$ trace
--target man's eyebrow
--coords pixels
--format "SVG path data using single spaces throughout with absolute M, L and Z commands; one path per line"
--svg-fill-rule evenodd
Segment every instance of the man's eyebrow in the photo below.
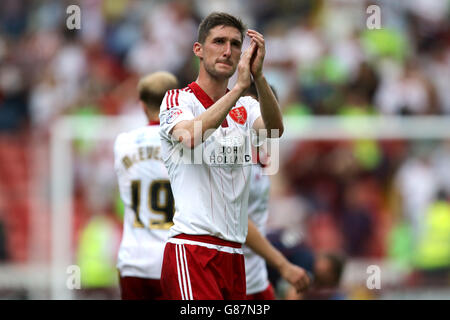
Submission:
M 212 39 L 213 41 L 218 40 L 224 40 L 229 39 L 225 36 L 217 36 Z M 235 43 L 242 44 L 242 41 L 239 39 L 234 38 L 230 38 L 230 41 Z

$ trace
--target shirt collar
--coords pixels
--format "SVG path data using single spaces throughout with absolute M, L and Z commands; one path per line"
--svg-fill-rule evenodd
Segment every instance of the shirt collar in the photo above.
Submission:
M 208 109 L 212 104 L 213 106 L 214 102 L 208 95 L 196 82 L 193 82 L 188 85 L 188 86 L 193 92 L 194 94 L 197 98 L 202 104 L 205 108 L 206 109 Z
M 148 125 L 150 126 L 155 125 L 160 125 L 160 121 L 159 120 L 157 121 L 149 121 Z
M 197 98 L 202 104 L 205 109 L 208 109 L 212 104 L 213 106 L 214 102 L 208 95 L 196 82 L 191 82 L 188 86 L 193 92 L 194 94 Z M 225 118 L 221 126 L 224 127 L 228 127 L 228 123 L 226 118 Z M 228 88 L 226 92 L 229 92 Z

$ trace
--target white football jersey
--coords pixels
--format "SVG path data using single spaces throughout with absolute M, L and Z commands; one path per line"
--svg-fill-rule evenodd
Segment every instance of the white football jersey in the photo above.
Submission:
M 167 172 L 161 157 L 159 131 L 159 125 L 149 125 L 119 135 L 116 140 L 114 148 L 115 168 L 117 174 L 120 193 L 125 208 L 124 219 L 123 235 L 118 254 L 118 266 L 121 276 L 129 276 L 156 279 L 160 278 L 164 249 L 169 229 L 172 224 L 172 220 L 174 209 L 173 197 Z
M 248 217 L 255 225 L 260 232 L 264 235 L 266 234 L 266 224 L 268 217 L 268 207 L 270 184 L 269 176 L 263 174 L 263 168 L 259 165 L 253 165 L 252 169 L 252 173 L 250 181 L 250 189 L 248 203 Z M 264 291 L 269 286 L 268 273 L 265 260 L 260 256 L 254 252 L 248 247 L 244 245 L 243 250 L 245 260 L 246 282 L 247 294 L 252 294 Z
M 211 235 L 229 241 L 244 243 L 247 235 L 247 206 L 252 159 L 250 130 L 254 122 L 260 115 L 259 103 L 251 97 L 241 97 L 233 107 L 220 127 L 202 143 L 192 150 L 183 146 L 183 144 L 174 139 L 169 133 L 176 124 L 184 120 L 191 120 L 203 113 L 214 101 L 194 82 L 185 88 L 168 91 L 161 105 L 160 116 L 161 121 L 160 130 L 162 149 L 162 156 L 168 171 L 175 200 L 175 214 L 173 220 L 174 224 L 169 233 L 169 238 L 182 233 L 194 235 Z

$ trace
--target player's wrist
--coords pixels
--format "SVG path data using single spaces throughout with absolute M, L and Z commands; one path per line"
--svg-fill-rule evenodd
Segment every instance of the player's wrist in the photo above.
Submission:
M 281 259 L 275 264 L 277 264 L 277 268 L 280 274 L 284 278 L 286 278 L 288 276 L 289 272 L 289 267 L 290 263 L 286 260 L 285 259 Z
M 253 75 L 253 79 L 256 85 L 259 83 L 263 82 L 265 81 L 265 77 L 262 71 L 260 73 Z
M 236 84 L 231 91 L 233 94 L 237 94 L 238 96 L 239 97 L 243 95 L 246 90 L 247 90 L 248 86 L 246 88 L 246 86 L 239 83 L 236 83 Z

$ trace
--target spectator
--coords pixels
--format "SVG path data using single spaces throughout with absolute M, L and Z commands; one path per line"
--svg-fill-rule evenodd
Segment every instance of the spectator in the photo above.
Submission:
M 285 298 L 287 300 L 341 300 L 346 299 L 346 295 L 340 288 L 341 279 L 345 266 L 345 258 L 339 254 L 331 252 L 325 252 L 321 253 L 318 253 L 314 264 L 314 283 L 310 290 L 304 294 L 297 294 L 291 287 L 287 290 Z

